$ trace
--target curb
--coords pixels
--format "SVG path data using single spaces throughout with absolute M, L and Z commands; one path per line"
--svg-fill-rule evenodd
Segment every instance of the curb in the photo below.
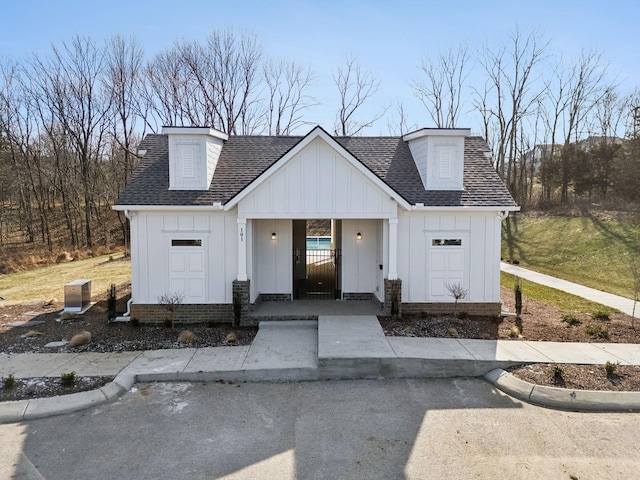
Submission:
M 77 411 L 109 402 L 118 397 L 130 389 L 135 381 L 135 377 L 119 373 L 113 381 L 98 389 L 82 392 L 59 396 L 7 402 L 0 403 L 0 424 L 14 423 L 26 420 L 43 418 Z
M 640 412 L 640 392 L 619 392 L 584 390 L 575 390 L 535 385 L 519 379 L 502 369 L 498 368 L 487 373 L 484 378 L 500 390 L 513 397 L 531 404 L 549 408 L 582 412 Z

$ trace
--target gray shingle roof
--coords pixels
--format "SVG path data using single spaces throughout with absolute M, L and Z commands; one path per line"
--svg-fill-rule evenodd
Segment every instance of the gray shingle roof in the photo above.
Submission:
M 210 188 L 206 191 L 168 190 L 169 182 L 168 139 L 167 135 L 153 134 L 147 136 L 141 143 L 139 149 L 147 151 L 125 189 L 118 200 L 116 205 L 197 206 L 211 205 L 215 202 L 227 203 L 305 137 L 299 136 L 232 136 L 225 143 Z M 391 188 L 411 204 L 422 203 L 426 206 L 460 207 L 516 207 L 515 202 L 484 154 L 489 148 L 480 137 L 465 137 L 464 191 L 426 191 L 412 157 L 407 143 L 399 137 L 335 137 L 333 138 Z

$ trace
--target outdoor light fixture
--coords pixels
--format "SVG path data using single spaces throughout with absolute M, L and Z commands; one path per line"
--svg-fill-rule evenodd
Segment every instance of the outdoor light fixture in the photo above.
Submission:
M 276 240 L 277 236 L 277 235 L 274 231 L 271 235 L 271 239 L 274 240 Z
M 362 239 L 362 235 L 361 232 L 358 232 L 356 235 L 357 240 L 361 240 Z

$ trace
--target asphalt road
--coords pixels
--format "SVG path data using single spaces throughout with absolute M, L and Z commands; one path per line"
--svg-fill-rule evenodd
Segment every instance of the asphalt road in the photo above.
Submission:
M 73 414 L 18 424 L 0 425 L 0 478 L 26 479 L 252 479 L 522 479 L 637 479 L 640 471 L 640 414 L 586 414 L 548 410 L 514 401 L 480 379 L 435 379 L 431 380 L 340 381 L 282 384 L 210 384 L 176 383 L 138 384 L 132 391 L 114 403 Z

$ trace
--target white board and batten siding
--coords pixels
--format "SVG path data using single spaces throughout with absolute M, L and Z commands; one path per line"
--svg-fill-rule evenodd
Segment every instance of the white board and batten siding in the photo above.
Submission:
M 445 285 L 460 283 L 469 293 L 463 301 L 478 302 L 500 302 L 499 291 L 500 219 L 497 212 L 477 212 L 464 214 L 407 212 L 401 212 L 399 216 L 398 233 L 399 252 L 398 259 L 399 278 L 403 279 L 403 288 L 402 297 L 404 302 L 449 302 L 453 300 Z
M 383 264 L 383 238 L 382 234 L 383 220 L 363 219 L 353 220 L 343 220 L 342 225 L 342 292 L 357 293 L 374 293 L 381 301 L 384 296 L 384 289 L 383 271 L 378 266 Z M 356 238 L 360 232 L 361 239 Z
M 180 293 L 184 295 L 184 303 L 232 303 L 232 282 L 237 276 L 237 222 L 235 213 L 139 212 L 131 219 L 132 241 L 132 296 L 135 303 L 158 303 L 158 297 L 164 294 Z
M 276 217 L 297 218 L 394 218 L 397 214 L 397 204 L 389 195 L 371 181 L 367 176 L 321 138 L 316 138 L 269 176 L 237 205 L 240 218 L 272 218 Z
M 288 219 L 266 219 L 251 221 L 253 236 L 252 280 L 250 284 L 252 303 L 260 293 L 277 294 L 290 294 L 293 288 L 292 275 L 293 268 L 292 259 L 292 221 Z M 276 238 L 271 238 L 275 232 Z

